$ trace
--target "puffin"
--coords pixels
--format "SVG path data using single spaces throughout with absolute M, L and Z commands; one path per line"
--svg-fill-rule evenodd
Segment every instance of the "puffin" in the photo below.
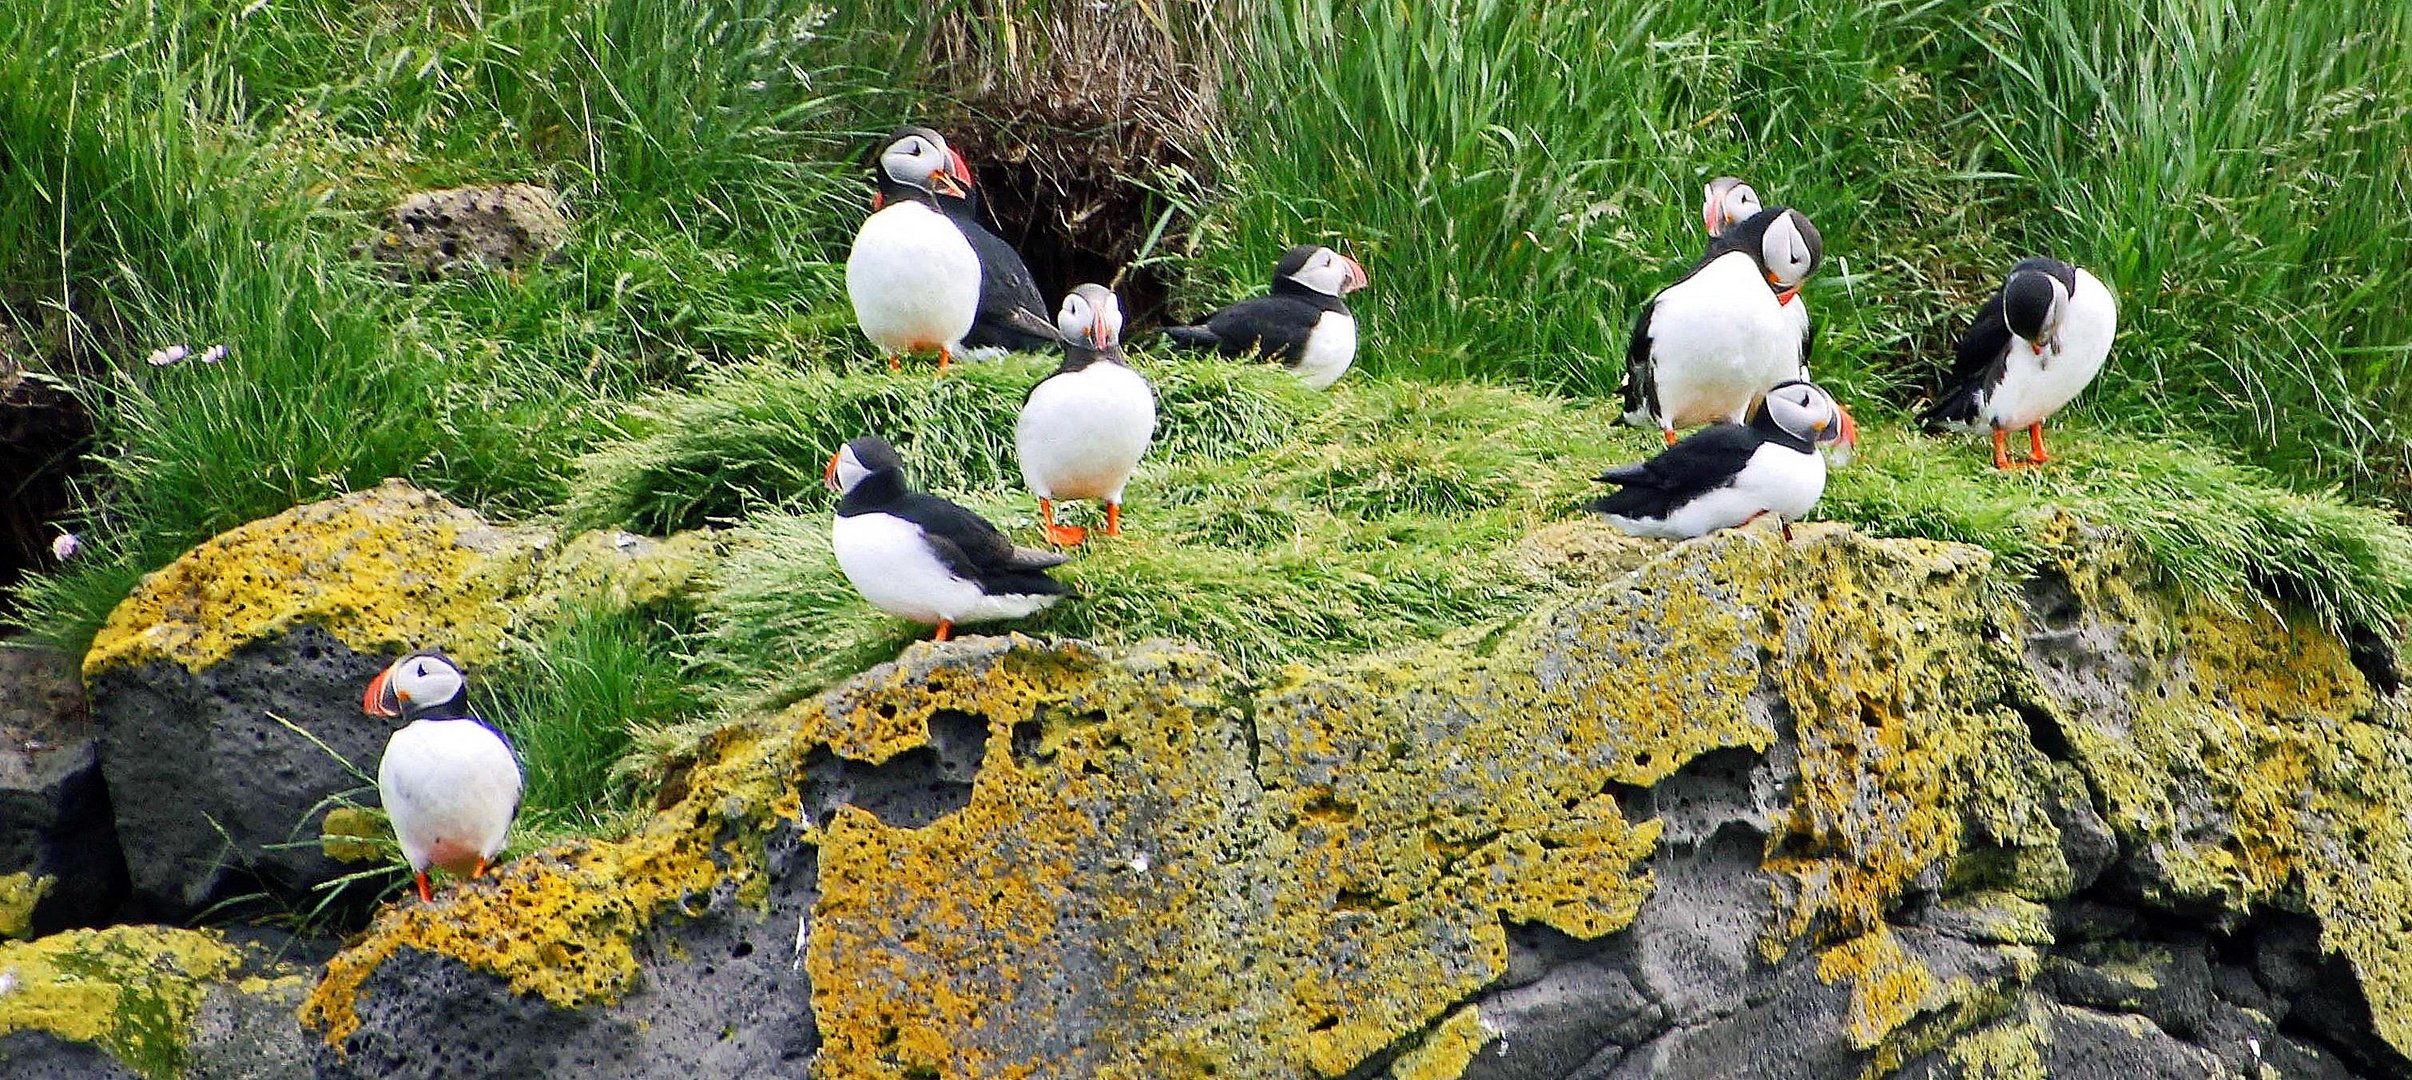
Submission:
M 877 158 L 883 197 L 857 234 L 846 263 L 847 288 L 859 326 L 895 369 L 901 352 L 937 351 L 942 372 L 973 326 L 978 310 L 982 277 L 979 257 L 960 224 L 937 204 L 940 197 L 964 195 L 952 152 L 928 130 L 907 128 L 885 145 Z M 884 197 L 891 188 L 898 194 L 893 200 Z
M 1106 505 L 1106 535 L 1120 536 L 1120 512 L 1125 486 L 1150 444 L 1157 420 L 1155 395 L 1148 380 L 1129 366 L 1120 345 L 1121 311 L 1115 294 L 1103 285 L 1082 284 L 1068 294 L 1055 319 L 1062 336 L 1063 361 L 1030 390 L 1019 416 L 1015 431 L 1018 461 L 1027 486 L 1037 496 L 1045 537 L 1059 546 L 1083 542 L 1086 529 L 1055 523 L 1055 503 L 1066 500 L 1101 499 Z
M 1356 260 L 1323 246 L 1306 244 L 1290 248 L 1276 264 L 1269 293 L 1224 307 L 1196 325 L 1168 327 L 1162 332 L 1181 348 L 1211 349 L 1231 358 L 1258 355 L 1280 362 L 1313 389 L 1325 389 L 1342 376 L 1352 364 L 1357 342 L 1356 323 L 1342 297 L 1367 285 L 1370 278 Z
M 1797 210 L 1779 207 L 1763 210 L 1735 226 L 1722 229 L 1699 261 L 1682 278 L 1660 290 L 1638 315 L 1629 343 L 1622 390 L 1625 422 L 1637 426 L 1659 426 L 1669 446 L 1676 442 L 1676 426 L 1722 421 L 1740 424 L 1755 401 L 1769 388 L 1782 382 L 1803 380 L 1808 337 L 1805 320 L 1792 311 L 1802 283 L 1822 262 L 1822 241 L 1814 225 Z
M 980 266 L 979 298 L 973 325 L 961 343 L 968 349 L 986 353 L 1006 351 L 1035 351 L 1053 348 L 1058 338 L 1046 314 L 1046 299 L 1025 262 L 1009 243 L 988 228 L 979 214 L 978 187 L 968 162 L 932 128 L 909 126 L 891 136 L 890 145 L 912 136 L 944 149 L 949 165 L 948 176 L 958 184 L 959 192 L 935 191 L 936 205 L 953 221 L 972 247 Z M 913 198 L 914 186 L 906 179 L 892 174 L 883 163 L 876 171 L 878 191 L 873 204 L 876 211 L 892 201 Z
M 892 616 L 936 626 L 935 641 L 949 641 L 954 625 L 1021 618 L 1045 609 L 1070 594 L 1068 588 L 1044 572 L 1069 560 L 1066 554 L 1018 547 L 991 523 L 957 504 L 907 487 L 899 455 L 882 439 L 866 435 L 847 442 L 833 454 L 824 473 L 828 486 L 840 495 L 832 532 L 833 551 L 842 570 L 863 598 Z
M 1787 381 L 1768 390 L 1746 424 L 1719 423 L 1694 433 L 1647 461 L 1606 471 L 1596 479 L 1621 489 L 1587 504 L 1620 530 L 1638 536 L 1684 539 L 1742 525 L 1770 513 L 1776 516 L 1787 540 L 1792 539 L 1790 520 L 1806 513 L 1821 498 L 1828 472 L 1818 446 L 1843 438 L 1843 410 L 1827 392 L 1809 382 Z
M 1759 196 L 1753 187 L 1738 177 L 1721 175 L 1704 185 L 1703 221 L 1708 237 L 1714 241 L 1725 230 L 1757 214 L 1763 209 Z
M 2038 257 L 2016 263 L 2001 288 L 1985 302 L 1959 344 L 1951 383 L 1956 387 L 1922 413 L 1920 419 L 1932 429 L 1968 432 L 1991 429 L 1995 467 L 2003 470 L 2040 465 L 2051 460 L 2045 449 L 2043 423 L 2090 384 L 2104 365 L 2116 332 L 2117 306 L 2113 294 L 2090 272 L 2057 259 Z M 2006 447 L 2008 432 L 2025 427 L 2030 438 L 2030 457 L 2013 462 Z
M 523 795 L 523 774 L 518 755 L 503 734 L 490 723 L 473 715 L 464 703 L 466 680 L 461 668 L 438 650 L 421 650 L 396 660 L 367 684 L 362 707 L 370 715 L 402 718 L 408 722 L 390 737 L 377 771 L 380 798 L 415 878 L 421 901 L 433 902 L 427 871 L 431 864 L 464 879 L 479 877 L 504 847 Z

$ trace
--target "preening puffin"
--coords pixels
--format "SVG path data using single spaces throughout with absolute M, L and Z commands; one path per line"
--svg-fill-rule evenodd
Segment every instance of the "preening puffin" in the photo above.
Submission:
M 1611 470 L 1596 478 L 1621 489 L 1587 505 L 1621 530 L 1637 536 L 1689 538 L 1740 525 L 1766 514 L 1775 514 L 1790 539 L 1790 520 L 1806 513 L 1821 497 L 1828 471 L 1817 444 L 1842 438 L 1844 411 L 1825 391 L 1808 382 L 1790 381 L 1769 390 L 1747 424 L 1717 424 L 1690 435 L 1648 461 Z
M 1244 300 L 1216 311 L 1198 325 L 1167 327 L 1163 333 L 1182 348 L 1209 348 L 1231 357 L 1258 355 L 1280 362 L 1315 390 L 1331 386 L 1352 364 L 1357 341 L 1356 323 L 1342 297 L 1369 284 L 1365 269 L 1351 257 L 1318 245 L 1299 245 L 1288 250 L 1276 265 L 1269 294 Z
M 977 316 L 982 277 L 979 258 L 961 226 L 938 206 L 938 197 L 963 195 L 952 152 L 927 129 L 904 129 L 883 148 L 877 162 L 884 198 L 857 234 L 846 264 L 847 289 L 860 327 L 896 368 L 901 352 L 936 351 L 943 372 Z M 891 189 L 899 194 L 892 200 L 885 197 Z
M 1122 315 L 1115 294 L 1103 286 L 1083 283 L 1067 296 L 1057 316 L 1064 354 L 1062 365 L 1032 388 L 1016 422 L 1016 449 L 1027 487 L 1038 497 L 1045 536 L 1056 544 L 1075 544 L 1085 539 L 1085 529 L 1055 523 L 1055 503 L 1066 500 L 1101 499 L 1106 503 L 1106 535 L 1120 536 L 1120 510 L 1126 483 L 1151 443 L 1156 421 L 1155 397 L 1149 381 L 1127 364 L 1120 345 Z
M 1920 415 L 1931 428 L 1962 431 L 1992 430 L 1995 467 L 2003 469 L 2046 463 L 2042 423 L 2089 385 L 2103 367 L 2116 333 L 2116 299 L 2098 279 L 2084 269 L 2050 258 L 2028 258 L 2015 265 L 2002 287 L 1982 306 L 1958 346 L 1951 391 Z M 2031 455 L 2024 463 L 2009 459 L 2006 444 L 2009 431 L 2022 427 L 2029 431 Z
M 1807 343 L 1806 324 L 1788 309 L 1796 302 L 1801 283 L 1822 262 L 1822 241 L 1815 227 L 1798 211 L 1781 207 L 1766 210 L 1720 233 L 1699 262 L 1682 278 L 1661 290 L 1640 313 L 1630 339 L 1622 391 L 1626 423 L 1659 427 L 1671 446 L 1676 426 L 1722 421 L 1739 423 L 1766 389 L 1804 374 Z
M 1044 571 L 1069 560 L 1065 554 L 1016 547 L 994 526 L 970 510 L 935 496 L 910 490 L 903 476 L 901 460 L 885 441 L 867 435 L 847 442 L 832 456 L 824 475 L 829 488 L 841 494 L 832 531 L 833 550 L 840 567 L 863 598 L 890 615 L 936 626 L 935 640 L 948 641 L 955 624 L 1020 618 L 1044 609 L 1070 593 Z
M 404 718 L 409 722 L 390 737 L 378 770 L 380 798 L 415 878 L 421 901 L 433 900 L 426 869 L 433 864 L 462 879 L 478 877 L 504 847 L 523 792 L 523 773 L 514 749 L 496 727 L 468 712 L 465 703 L 465 674 L 440 652 L 429 650 L 407 655 L 385 668 L 365 689 L 362 708 L 371 715 Z
M 1058 339 L 1046 314 L 1046 300 L 1025 262 L 1009 243 L 988 228 L 979 212 L 979 191 L 973 172 L 964 158 L 937 131 L 924 127 L 906 127 L 891 137 L 891 144 L 908 136 L 916 136 L 943 148 L 950 166 L 948 175 L 960 186 L 960 193 L 936 192 L 936 204 L 958 227 L 972 247 L 980 266 L 979 298 L 973 325 L 961 342 L 969 350 L 1033 351 L 1052 348 Z M 879 189 L 873 208 L 882 208 L 888 201 L 912 198 L 913 186 L 882 167 L 876 171 Z

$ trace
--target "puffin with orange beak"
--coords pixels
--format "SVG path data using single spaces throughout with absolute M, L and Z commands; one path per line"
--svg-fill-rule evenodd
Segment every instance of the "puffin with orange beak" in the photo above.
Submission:
M 465 704 L 465 674 L 439 651 L 411 653 L 388 666 L 365 689 L 362 708 L 371 715 L 402 718 L 409 722 L 390 737 L 379 766 L 379 795 L 415 877 L 421 901 L 433 901 L 427 871 L 431 865 L 462 879 L 479 877 L 504 847 L 523 793 L 523 774 L 516 753 L 499 730 L 470 713 Z
M 1807 513 L 1820 500 L 1827 477 L 1826 462 L 1817 448 L 1842 436 L 1844 411 L 1824 390 L 1808 382 L 1790 381 L 1771 388 L 1753 409 L 1749 424 L 1715 424 L 1692 434 L 1648 461 L 1607 471 L 1596 479 L 1621 489 L 1587 505 L 1622 531 L 1639 536 L 1685 539 L 1744 524 L 1774 514 L 1787 540 L 1792 539 L 1791 520 Z
M 1629 341 L 1622 391 L 1626 423 L 1659 428 L 1669 446 L 1676 444 L 1676 427 L 1719 422 L 1741 424 L 1770 387 L 1805 376 L 1809 338 L 1807 321 L 1795 308 L 1802 282 L 1823 263 L 1822 238 L 1813 224 L 1796 209 L 1768 208 L 1718 234 L 1702 258 L 1682 278 L 1659 291 L 1640 313 Z M 1856 445 L 1856 424 L 1842 411 L 1838 436 L 1846 447 Z
M 1763 209 L 1759 196 L 1752 186 L 1738 177 L 1721 175 L 1704 185 L 1703 220 L 1708 237 L 1714 240 L 1727 229 L 1754 216 Z
M 967 190 L 955 173 L 959 159 L 929 129 L 907 128 L 895 134 L 876 159 L 882 187 L 881 203 L 858 232 L 846 264 L 847 290 L 861 329 L 895 369 L 903 352 L 937 352 L 940 372 L 947 367 L 978 315 L 982 281 L 980 258 L 958 222 L 938 206 L 941 196 L 963 197 Z
M 1106 504 L 1106 535 L 1120 536 L 1121 508 L 1126 484 L 1151 443 L 1157 419 L 1155 396 L 1148 380 L 1128 365 L 1120 344 L 1122 316 L 1115 293 L 1103 286 L 1083 283 L 1067 296 L 1056 317 L 1065 357 L 1059 367 L 1030 390 L 1016 424 L 1016 453 L 1027 485 L 1038 498 L 1046 539 L 1061 546 L 1083 542 L 1087 530 L 1055 522 L 1057 501 L 1098 498 Z
M 956 224 L 970 244 L 980 264 L 979 298 L 974 323 L 962 342 L 971 357 L 987 357 L 1007 351 L 1053 350 L 1058 338 L 1048 318 L 1045 298 L 1027 264 L 1012 246 L 988 227 L 980 213 L 979 190 L 969 163 L 936 131 L 923 127 L 901 128 L 891 141 L 913 135 L 944 148 L 949 162 L 947 173 L 958 189 L 934 191 L 936 205 Z M 914 187 L 884 168 L 877 170 L 878 193 L 873 203 L 875 211 L 893 200 L 912 199 Z
M 909 489 L 899 456 L 884 440 L 868 435 L 850 441 L 833 454 L 824 473 L 828 487 L 840 494 L 832 534 L 832 547 L 840 568 L 864 599 L 892 616 L 936 626 L 935 640 L 948 641 L 955 625 L 1026 617 L 1059 602 L 1070 590 L 1044 572 L 1069 560 L 1069 555 L 1015 546 L 999 529 L 972 511 L 936 496 Z
M 1342 297 L 1369 284 L 1367 273 L 1356 260 L 1326 247 L 1311 244 L 1292 247 L 1275 266 L 1270 293 L 1223 307 L 1197 325 L 1168 327 L 1162 332 L 1179 347 L 1212 350 L 1229 357 L 1260 356 L 1282 364 L 1313 389 L 1324 389 L 1341 377 L 1352 364 L 1357 342 L 1356 321 Z
M 1920 415 L 1929 428 L 1958 431 L 1991 431 L 1995 466 L 2002 470 L 2048 463 L 2042 424 L 2090 384 L 2105 364 L 2117 328 L 2116 297 L 2090 272 L 2053 258 L 2028 258 L 2015 265 L 2002 287 L 1982 306 L 1958 346 L 1951 391 Z M 2025 427 L 2030 439 L 2030 456 L 2021 462 L 2008 457 L 2008 432 Z

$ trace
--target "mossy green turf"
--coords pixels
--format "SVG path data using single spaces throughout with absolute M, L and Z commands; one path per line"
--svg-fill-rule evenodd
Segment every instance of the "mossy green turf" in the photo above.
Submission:
M 1517 547 L 1532 530 L 1576 517 L 1598 468 L 1655 450 L 1651 435 L 1613 428 L 1609 394 L 1634 304 L 1700 246 L 1691 201 L 1703 177 L 1735 170 L 1821 221 L 1832 261 L 1807 293 L 1825 329 L 1817 368 L 1871 424 L 1863 463 L 1837 476 L 1821 514 L 1887 533 L 1969 539 L 2022 561 L 2048 540 L 2053 512 L 2134 533 L 2166 574 L 2220 603 L 2289 596 L 2336 623 L 2381 624 L 2412 610 L 2412 544 L 2402 526 L 2326 487 L 2382 493 L 2401 455 L 2412 260 L 2400 135 L 2412 98 L 2401 56 L 2412 15 L 2322 0 L 2276 16 L 2125 0 L 2092 19 L 2050 0 L 2033 15 L 1903 4 L 1526 6 L 1461 0 L 1389 21 L 1382 10 L 1299 0 L 1255 10 L 1233 88 L 1284 95 L 1283 109 L 1238 108 L 1214 141 L 1222 170 L 1189 237 L 1181 314 L 1260 286 L 1270 257 L 1297 238 L 1351 237 L 1372 269 L 1361 371 L 1319 396 L 1272 372 L 1140 354 L 1165 399 L 1162 440 L 1131 490 L 1130 536 L 1095 543 L 1063 574 L 1082 594 L 1027 627 L 1120 641 L 1164 634 L 1204 640 L 1257 673 L 1296 659 L 1379 650 L 1506 618 L 1568 585 Z M 561 759 L 607 814 L 603 762 L 644 731 L 583 729 L 597 716 L 665 723 L 734 688 L 796 691 L 888 655 L 915 631 L 864 608 L 827 561 L 821 462 L 840 439 L 874 429 L 900 442 L 915 477 L 1035 539 L 1010 453 L 1011 416 L 1044 360 L 888 375 L 854 331 L 836 265 L 863 207 L 862 148 L 927 102 L 898 72 L 919 28 L 796 0 L 721 0 L 700 6 L 524 0 L 464 8 L 386 2 L 0 4 L 0 185 L 0 308 L 38 344 L 97 366 L 62 375 L 96 405 L 98 471 L 83 491 L 84 554 L 21 589 L 13 618 L 76 650 L 139 577 L 224 528 L 401 474 L 496 517 L 661 530 L 731 524 L 730 554 L 701 610 L 606 646 L 622 615 L 537 640 L 527 666 L 493 675 L 500 708 L 563 717 Z M 2008 260 L 2041 247 L 2086 263 L 2121 288 L 2127 327 L 2111 371 L 2055 439 L 2055 468 L 2002 477 L 1975 442 L 1906 435 L 1897 421 Z M 353 253 L 379 210 L 410 189 L 491 180 L 541 180 L 564 190 L 579 219 L 560 261 L 514 274 L 408 285 L 383 278 Z M 169 342 L 230 345 L 226 363 L 150 369 L 139 358 Z

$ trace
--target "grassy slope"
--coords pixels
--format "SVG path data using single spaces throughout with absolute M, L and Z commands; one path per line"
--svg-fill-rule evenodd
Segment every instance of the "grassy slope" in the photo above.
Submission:
M 1065 572 L 1085 595 L 1031 626 L 1122 641 L 1163 633 L 1212 640 L 1253 669 L 1429 636 L 1525 610 L 1570 580 L 1538 563 L 1528 533 L 1570 518 L 1598 466 L 1649 451 L 1602 407 L 1633 302 L 1697 245 L 1690 200 L 1702 175 L 1739 170 L 1818 215 L 1835 261 L 1809 292 L 1827 329 L 1820 371 L 1862 405 L 1904 401 L 1997 265 L 2031 245 L 2057 246 L 2117 278 L 2129 297 L 2121 360 L 2045 475 L 1994 477 L 1976 448 L 1877 428 L 1864 464 L 1838 477 L 1823 513 L 1890 533 L 1964 538 L 2025 559 L 2053 507 L 2133 531 L 2173 577 L 2218 598 L 2253 589 L 2303 596 L 2332 618 L 2375 623 L 2412 609 L 2412 540 L 2382 513 L 2279 485 L 2262 469 L 2128 428 L 2201 429 L 2311 488 L 2323 477 L 2374 483 L 2349 452 L 2399 437 L 2406 312 L 2373 301 L 2407 280 L 2401 149 L 2386 159 L 2377 131 L 2412 102 L 2403 77 L 2371 58 L 2412 38 L 2399 16 L 2372 15 L 2328 48 L 2328 7 L 2163 51 L 2203 79 L 2250 60 L 2305 77 L 2183 115 L 2148 108 L 2167 67 L 2080 64 L 2133 50 L 2141 8 L 2078 29 L 2054 3 L 2036 20 L 1891 4 L 1659 4 L 1638 17 L 1460 1 L 1453 19 L 1383 20 L 1354 5 L 1303 0 L 1267 10 L 1251 82 L 1291 99 L 1226 133 L 1231 166 L 1193 241 L 1198 298 L 1254 286 L 1270 253 L 1306 234 L 1354 236 L 1374 267 L 1364 375 L 1317 396 L 1267 373 L 1148 359 L 1166 400 L 1164 442 L 1134 489 L 1132 537 L 1096 546 Z M 874 369 L 852 331 L 832 265 L 862 204 L 851 161 L 907 105 L 885 90 L 899 44 L 794 0 L 719 0 L 692 14 L 638 1 L 511 0 L 481 6 L 171 1 L 0 6 L 0 109 L 0 261 L 0 295 L 22 321 L 63 295 L 105 371 L 83 387 L 101 406 L 104 473 L 88 492 L 87 555 L 27 589 L 23 616 L 39 633 L 76 648 L 136 577 L 218 529 L 390 475 L 410 475 L 494 514 L 647 530 L 735 523 L 736 553 L 696 626 L 589 612 L 557 630 L 492 688 L 556 790 L 530 803 L 553 828 L 601 827 L 628 797 L 607 775 L 629 738 L 706 706 L 698 688 L 795 690 L 887 655 L 912 632 L 854 602 L 827 563 L 819 464 L 836 441 L 870 427 L 899 438 L 922 481 L 1026 527 L 1006 436 L 1035 361 L 978 368 L 941 382 Z M 374 212 L 413 187 L 530 178 L 562 187 L 581 214 L 566 261 L 519 277 L 395 286 L 348 254 Z M 168 341 L 232 343 L 225 366 L 148 369 L 138 357 Z M 2256 422 L 2235 423 L 2213 387 L 2233 367 Z M 2242 138 L 2277 148 L 2237 165 Z

